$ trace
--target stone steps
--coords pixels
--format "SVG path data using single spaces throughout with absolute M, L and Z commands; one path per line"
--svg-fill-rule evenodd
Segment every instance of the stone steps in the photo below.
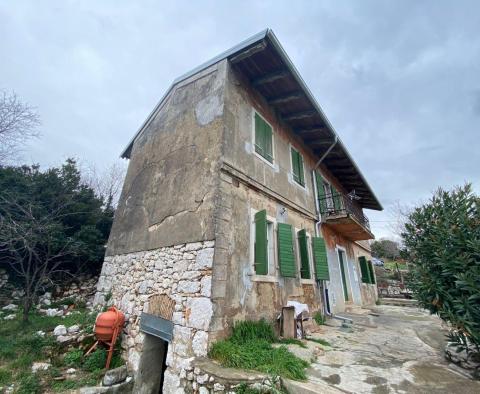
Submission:
M 381 305 L 397 306 L 408 307 L 418 307 L 418 301 L 414 299 L 394 298 L 380 298 Z

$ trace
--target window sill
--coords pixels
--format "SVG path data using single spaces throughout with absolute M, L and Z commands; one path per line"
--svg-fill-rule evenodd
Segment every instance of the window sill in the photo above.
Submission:
M 279 281 L 277 277 L 270 275 L 264 275 L 250 274 L 250 277 L 253 282 L 263 282 L 276 283 Z
M 255 147 L 254 150 L 254 155 L 259 159 L 274 169 L 275 169 L 274 161 L 272 162 L 269 161 L 261 155 L 255 151 Z
M 315 285 L 315 280 L 313 279 L 301 279 L 301 283 L 304 284 L 308 284 Z

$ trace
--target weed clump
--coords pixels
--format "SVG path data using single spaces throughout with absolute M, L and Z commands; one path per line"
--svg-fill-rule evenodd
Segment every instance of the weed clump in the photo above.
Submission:
M 263 320 L 257 322 L 251 321 L 246 321 L 235 324 L 232 334 L 228 339 L 217 342 L 213 345 L 209 353 L 210 357 L 217 360 L 224 366 L 229 367 L 255 370 L 272 375 L 298 380 L 306 380 L 305 370 L 309 365 L 309 363 L 293 355 L 284 345 L 277 348 L 272 347 L 272 343 L 279 341 L 274 332 L 272 325 Z

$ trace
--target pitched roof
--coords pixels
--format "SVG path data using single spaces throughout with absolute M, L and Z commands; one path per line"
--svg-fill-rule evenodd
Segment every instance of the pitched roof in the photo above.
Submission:
M 383 209 L 380 203 L 319 105 L 274 34 L 272 30 L 266 29 L 235 46 L 174 80 L 170 87 L 135 135 L 121 155 L 129 159 L 135 138 L 146 128 L 161 106 L 165 98 L 176 84 L 222 60 L 228 59 L 236 69 L 243 73 L 257 91 L 264 96 L 268 103 L 274 107 L 280 118 L 292 128 L 293 132 L 302 138 L 304 142 L 318 157 L 324 159 L 321 161 L 349 192 L 355 190 L 355 194 L 360 197 L 359 204 L 364 208 L 379 210 Z

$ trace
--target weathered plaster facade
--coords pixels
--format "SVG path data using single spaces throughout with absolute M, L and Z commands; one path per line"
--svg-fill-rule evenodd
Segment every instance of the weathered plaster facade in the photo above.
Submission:
M 373 304 L 377 298 L 373 286 L 361 283 L 358 256 L 370 256 L 368 245 L 351 241 L 319 222 L 313 173 L 318 159 L 314 153 L 277 114 L 267 102 L 231 64 L 228 59 L 221 59 L 175 83 L 144 125 L 129 149 L 130 163 L 109 241 L 96 298 L 99 305 L 108 299 L 126 313 L 128 322 L 124 330 L 123 345 L 129 367 L 141 377 L 149 344 L 139 327 L 141 312 L 149 313 L 151 296 L 167 295 L 174 301 L 173 338 L 168 350 L 163 386 L 165 393 L 183 393 L 186 387 L 192 390 L 193 358 L 206 355 L 209 343 L 227 335 L 236 320 L 265 318 L 274 321 L 287 301 L 293 300 L 308 304 L 312 313 L 325 310 L 324 289 L 328 288 L 331 312 L 342 312 L 350 305 Z M 277 250 L 273 246 L 268 275 L 256 275 L 253 262 L 253 213 L 265 209 L 275 235 L 277 223 L 289 223 L 297 231 L 305 228 L 308 237 L 323 236 L 327 247 L 330 281 L 326 283 L 300 277 L 300 266 L 295 278 L 282 277 L 279 272 Z M 254 152 L 254 116 L 255 110 L 272 125 L 274 163 L 269 164 Z M 305 187 L 300 186 L 292 179 L 290 146 L 301 152 L 304 161 Z M 338 259 L 338 248 L 344 250 L 346 257 L 346 276 L 349 300 L 345 303 Z M 343 193 L 349 193 L 324 165 L 320 164 L 321 175 Z M 140 387 L 138 392 L 148 392 L 149 388 Z

